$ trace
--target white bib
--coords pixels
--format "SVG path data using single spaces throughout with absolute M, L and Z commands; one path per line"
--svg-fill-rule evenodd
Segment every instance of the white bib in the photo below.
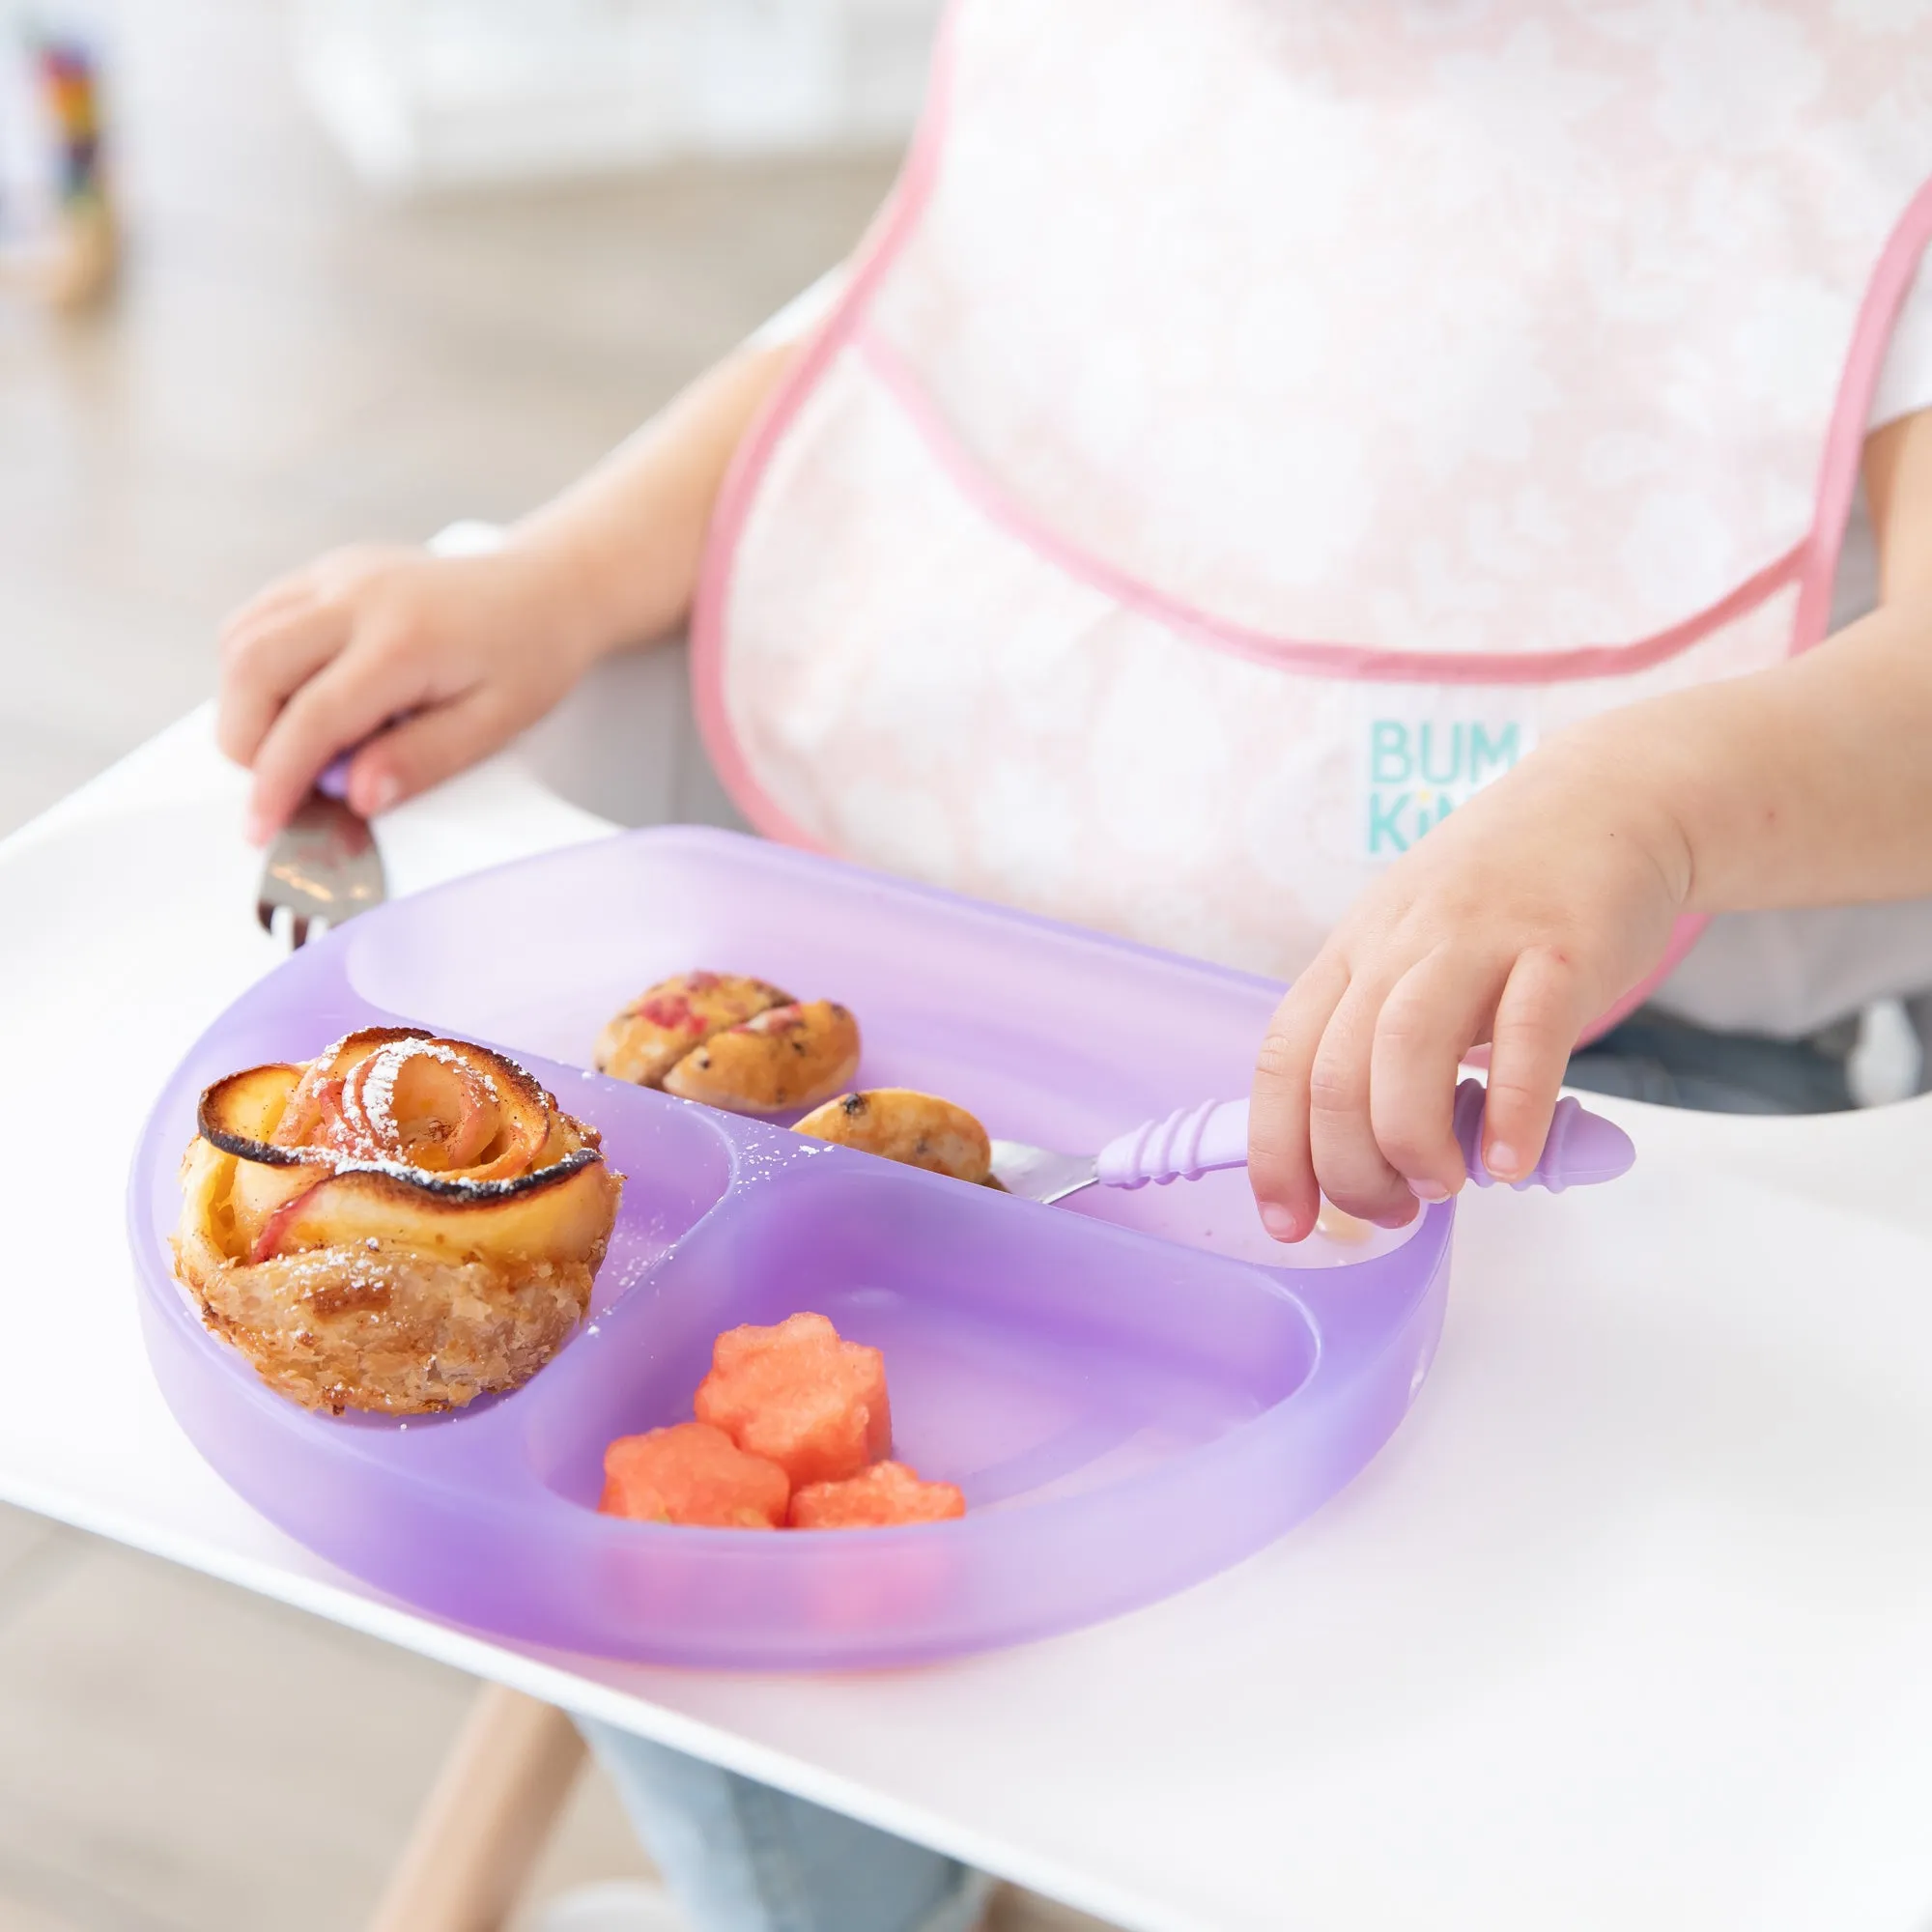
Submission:
M 1549 732 L 1609 705 L 1764 666 L 1823 635 L 1868 410 L 1893 318 L 1932 227 L 1932 7 L 1908 0 L 959 0 L 915 152 L 843 297 L 750 440 L 721 503 L 695 627 L 701 721 L 727 784 L 762 829 L 952 887 L 1291 978 L 1374 872 Z

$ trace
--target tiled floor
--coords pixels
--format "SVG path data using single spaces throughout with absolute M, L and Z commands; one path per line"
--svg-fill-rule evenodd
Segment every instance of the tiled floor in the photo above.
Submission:
M 418 537 L 453 517 L 512 515 L 574 473 L 848 245 L 885 187 L 887 159 L 677 171 L 644 182 L 382 207 L 351 184 L 297 110 L 282 64 L 284 19 L 271 0 L 125 0 L 116 15 L 120 159 L 134 244 L 121 299 L 97 319 L 64 324 L 0 296 L 0 833 L 27 818 L 207 694 L 218 618 L 268 575 L 352 536 Z M 150 1559 L 0 1509 L 0 1932 L 353 1932 L 364 1919 L 472 1688 L 455 1673 Z M 573 1880 L 645 1869 L 607 1787 L 587 1776 L 536 1883 L 539 1898 Z M 1034 1900 L 1003 1906 L 1008 1932 L 1077 1922 Z

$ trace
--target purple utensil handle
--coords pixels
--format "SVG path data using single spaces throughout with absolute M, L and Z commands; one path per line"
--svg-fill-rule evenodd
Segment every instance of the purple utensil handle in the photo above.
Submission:
M 1539 1162 L 1528 1176 L 1508 1184 L 1518 1192 L 1536 1185 L 1557 1194 L 1569 1186 L 1597 1184 L 1619 1178 L 1633 1166 L 1635 1155 L 1633 1141 L 1614 1122 L 1587 1111 L 1575 1096 L 1566 1095 L 1558 1101 Z M 1459 1085 L 1454 1108 L 1454 1130 L 1472 1182 L 1482 1188 L 1496 1183 L 1482 1158 L 1481 1146 L 1486 1091 L 1482 1082 L 1467 1078 Z
M 1147 1122 L 1115 1140 L 1097 1156 L 1098 1179 L 1106 1185 L 1127 1188 L 1196 1179 L 1208 1172 L 1246 1165 L 1249 1103 L 1242 1099 L 1203 1105 Z M 1573 1095 L 1558 1102 L 1541 1158 L 1529 1177 L 1509 1184 L 1519 1191 L 1537 1184 L 1551 1192 L 1615 1179 L 1633 1165 L 1635 1151 L 1628 1136 L 1611 1122 L 1587 1112 Z M 1480 1188 L 1495 1184 L 1480 1153 L 1486 1090 L 1482 1082 L 1467 1078 L 1457 1088 L 1453 1127 L 1471 1181 Z
M 324 768 L 315 781 L 314 789 L 323 795 L 339 803 L 348 803 L 349 774 L 352 763 L 362 748 L 376 737 L 417 715 L 417 710 L 412 709 L 390 716 L 368 737 L 341 752 Z
M 1208 1103 L 1144 1123 L 1110 1143 L 1096 1157 L 1098 1179 L 1105 1185 L 1135 1189 L 1151 1181 L 1164 1185 L 1179 1179 L 1194 1179 L 1210 1171 L 1244 1166 L 1247 1159 L 1249 1107 L 1246 1099 Z
M 315 789 L 323 795 L 339 803 L 346 803 L 349 785 L 349 771 L 355 753 L 353 749 L 340 753 L 326 766 L 315 781 Z

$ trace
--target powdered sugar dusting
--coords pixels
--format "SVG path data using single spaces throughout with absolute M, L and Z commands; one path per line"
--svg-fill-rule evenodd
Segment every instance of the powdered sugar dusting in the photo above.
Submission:
M 378 1145 L 395 1144 L 397 1129 L 393 1115 L 393 1096 L 396 1077 L 405 1057 L 392 1044 L 382 1047 L 371 1058 L 354 1090 L 355 1103 L 361 1124 Z
M 492 1101 L 500 1102 L 500 1093 L 493 1076 L 441 1040 L 408 1038 L 384 1043 L 369 1057 L 344 1094 L 344 1112 L 351 1125 L 371 1151 L 401 1147 L 400 1129 L 393 1113 L 395 1084 L 403 1068 L 412 1058 L 428 1057 L 457 1069 L 465 1078 L 479 1081 Z
M 556 1106 L 554 1098 L 517 1062 L 479 1047 L 473 1059 L 463 1043 L 412 1034 L 382 1041 L 353 1065 L 346 1076 L 331 1082 L 336 1092 L 334 1125 L 320 1141 L 304 1142 L 293 1150 L 304 1164 L 325 1168 L 337 1177 L 365 1173 L 403 1181 L 448 1199 L 478 1203 L 501 1198 L 528 1186 L 534 1179 L 556 1181 L 600 1157 L 594 1133 L 586 1146 L 544 1168 L 489 1179 L 469 1179 L 458 1173 L 422 1167 L 403 1157 L 402 1133 L 394 1113 L 396 1081 L 412 1058 L 421 1055 L 453 1067 L 465 1082 L 477 1082 L 489 1101 L 501 1108 L 507 1104 L 494 1062 L 526 1079 L 540 1096 L 546 1117 Z M 312 1072 L 328 1068 L 368 1037 L 359 1030 L 336 1040 L 308 1065 Z

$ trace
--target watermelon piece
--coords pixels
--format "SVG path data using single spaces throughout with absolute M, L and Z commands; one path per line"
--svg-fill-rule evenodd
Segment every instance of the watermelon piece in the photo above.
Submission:
M 701 1423 L 685 1423 L 613 1440 L 604 1454 L 606 1481 L 599 1508 L 604 1513 L 644 1521 L 730 1528 L 774 1529 L 784 1524 L 791 1485 L 781 1467 L 737 1447 L 726 1433 Z
M 883 1358 L 878 1350 L 841 1340 L 830 1320 L 815 1314 L 796 1314 L 775 1326 L 743 1325 L 720 1335 L 714 1347 L 713 1367 L 696 1392 L 694 1409 L 699 1421 L 723 1430 L 746 1452 L 779 1464 L 794 1486 L 844 1481 L 891 1451 L 891 1420 Z
M 908 1466 L 890 1461 L 877 1463 L 848 1481 L 806 1485 L 792 1495 L 788 1522 L 793 1529 L 852 1528 L 935 1521 L 962 1517 L 967 1511 L 962 1492 L 955 1485 L 923 1481 Z

